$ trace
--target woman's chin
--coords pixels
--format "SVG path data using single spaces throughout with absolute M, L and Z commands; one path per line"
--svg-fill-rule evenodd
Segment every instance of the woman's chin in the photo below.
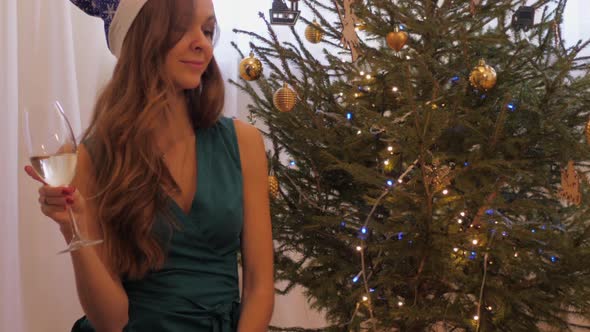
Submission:
M 191 90 L 199 88 L 201 81 L 199 78 L 198 80 L 186 81 L 182 82 L 178 82 L 177 85 L 181 90 Z

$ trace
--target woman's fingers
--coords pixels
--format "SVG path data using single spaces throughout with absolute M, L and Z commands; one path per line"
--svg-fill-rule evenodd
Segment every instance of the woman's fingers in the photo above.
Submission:
M 47 185 L 47 183 L 36 173 L 32 167 L 32 166 L 27 165 L 26 167 L 25 165 L 25 171 L 29 176 L 35 180 L 36 180 L 45 185 Z

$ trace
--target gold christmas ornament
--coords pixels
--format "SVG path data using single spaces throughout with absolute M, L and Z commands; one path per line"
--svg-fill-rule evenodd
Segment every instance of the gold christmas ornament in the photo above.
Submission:
M 285 82 L 284 86 L 276 91 L 273 97 L 273 102 L 276 108 L 283 112 L 288 112 L 293 109 L 297 102 L 297 95 Z
M 589 120 L 586 125 L 585 130 L 586 139 L 588 144 L 590 144 L 590 120 Z
M 279 184 L 278 180 L 275 175 L 270 175 L 268 179 L 269 183 L 269 190 L 271 197 L 277 199 L 280 197 Z
M 320 43 L 323 37 L 324 33 L 320 24 L 314 19 L 313 22 L 308 25 L 305 30 L 305 38 L 311 43 L 315 44 Z
M 405 31 L 401 31 L 400 32 L 399 27 L 396 27 L 394 31 L 387 34 L 386 39 L 388 46 L 398 52 L 405 46 L 409 36 L 408 35 Z
M 475 67 L 471 73 L 469 78 L 471 85 L 477 89 L 482 90 L 487 90 L 491 89 L 496 85 L 497 79 L 497 75 L 495 69 L 490 66 L 486 64 L 485 60 L 481 59 L 479 62 L 478 66 Z
M 245 58 L 240 62 L 239 69 L 240 75 L 244 80 L 251 81 L 256 80 L 262 75 L 263 69 L 262 63 L 254 55 L 252 51 L 249 56 L 249 57 Z

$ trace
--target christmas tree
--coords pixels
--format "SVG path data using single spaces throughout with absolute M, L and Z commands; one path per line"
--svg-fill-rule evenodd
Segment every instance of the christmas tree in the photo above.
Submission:
M 276 0 L 270 15 L 260 14 L 269 29 L 265 34 L 234 30 L 251 37 L 252 56 L 235 47 L 245 58 L 240 67 L 243 80 L 231 81 L 251 96 L 250 117 L 273 143 L 270 158 L 273 226 L 276 248 L 276 280 L 288 281 L 289 287 L 277 291 L 286 293 L 295 285 L 303 285 L 313 306 L 326 311 L 330 331 L 539 331 L 549 327 L 565 332 L 573 327 L 572 316 L 590 317 L 589 195 L 586 175 L 590 152 L 586 139 L 590 106 L 590 64 L 580 53 L 589 43 L 581 41 L 567 48 L 562 38 L 561 27 L 566 0 L 539 0 L 525 7 L 522 0 L 366 0 L 300 1 L 316 18 L 300 16 L 297 8 Z M 275 24 L 295 23 L 308 25 L 303 39 L 292 26 L 293 43 L 278 39 Z M 325 48 L 320 57 L 308 49 L 317 43 Z

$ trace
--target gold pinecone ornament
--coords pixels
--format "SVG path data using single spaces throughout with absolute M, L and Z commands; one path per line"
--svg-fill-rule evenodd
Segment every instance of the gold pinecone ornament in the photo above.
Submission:
M 486 64 L 485 60 L 481 59 L 476 67 L 472 71 L 469 78 L 470 82 L 472 86 L 479 90 L 487 90 L 491 89 L 496 85 L 497 79 L 497 74 L 494 68 Z
M 272 198 L 276 199 L 280 198 L 280 194 L 279 185 L 278 179 L 273 175 L 269 175 L 268 182 L 269 180 L 269 191 Z
M 273 97 L 273 102 L 276 108 L 282 112 L 288 112 L 292 110 L 295 106 L 297 102 L 297 95 L 285 82 L 284 86 L 276 91 Z
M 240 62 L 239 69 L 240 76 L 245 80 L 250 81 L 257 80 L 262 75 L 263 69 L 262 63 L 254 55 L 251 51 L 249 57 L 245 58 Z
M 305 30 L 305 38 L 311 43 L 316 44 L 321 42 L 323 37 L 324 33 L 320 24 L 314 19 L 313 22 L 308 25 Z

